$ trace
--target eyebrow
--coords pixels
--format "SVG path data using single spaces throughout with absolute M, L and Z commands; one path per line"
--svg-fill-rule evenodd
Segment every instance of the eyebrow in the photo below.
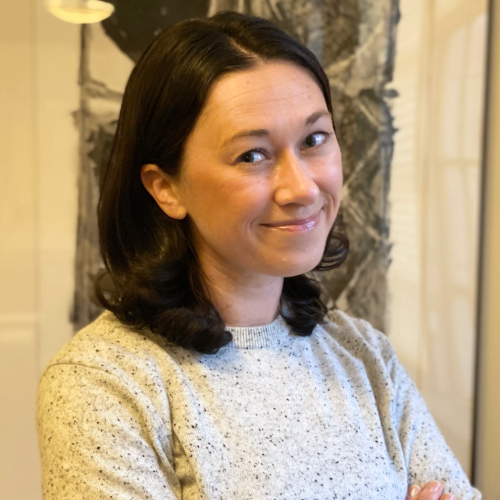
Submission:
M 241 131 L 234 135 L 223 143 L 222 147 L 226 146 L 230 143 L 238 139 L 245 137 L 260 137 L 269 135 L 269 131 L 266 129 L 255 129 L 251 130 L 245 130 Z M 332 116 L 329 111 L 317 111 L 312 114 L 306 119 L 305 124 L 306 126 L 314 123 L 320 118 L 324 116 Z

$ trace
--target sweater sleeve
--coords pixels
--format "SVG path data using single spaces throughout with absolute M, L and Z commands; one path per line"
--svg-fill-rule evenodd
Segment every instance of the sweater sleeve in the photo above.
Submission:
M 172 464 L 172 452 L 166 427 L 158 411 L 140 388 L 114 374 L 101 369 L 72 363 L 51 365 L 44 373 L 39 383 L 37 405 L 37 427 L 41 459 L 43 500 L 91 500 L 104 499 L 127 500 L 173 500 L 181 498 L 181 489 Z
M 369 328 L 369 343 L 376 346 L 376 350 L 382 356 L 392 382 L 393 392 L 390 402 L 390 412 L 392 421 L 397 432 L 404 457 L 408 478 L 408 485 L 416 484 L 422 486 L 429 481 L 437 480 L 443 484 L 445 492 L 450 493 L 458 500 L 481 500 L 481 493 L 471 486 L 469 479 L 443 437 L 422 396 L 397 357 L 395 350 L 387 337 L 364 322 Z

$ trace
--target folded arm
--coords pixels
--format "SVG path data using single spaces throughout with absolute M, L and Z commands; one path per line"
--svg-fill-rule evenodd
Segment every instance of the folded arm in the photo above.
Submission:
M 108 499 L 133 500 L 177 500 L 181 499 L 180 486 L 171 463 L 170 441 L 164 424 L 150 402 L 137 386 L 125 382 L 115 375 L 99 369 L 76 364 L 60 364 L 49 367 L 42 377 L 38 388 L 37 421 L 42 470 L 42 480 L 44 500 Z

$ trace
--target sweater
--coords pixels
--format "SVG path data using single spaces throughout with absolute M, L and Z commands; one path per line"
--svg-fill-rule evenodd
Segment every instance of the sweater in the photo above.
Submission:
M 365 321 L 335 310 L 306 337 L 294 334 L 281 315 L 267 326 L 227 327 L 234 339 L 216 354 L 204 354 L 178 346 L 149 331 L 137 331 L 122 324 L 111 312 L 107 311 L 78 333 L 51 360 L 38 383 L 37 422 L 42 471 L 42 487 L 45 500 L 111 499 L 118 500 L 299 500 L 359 499 L 404 500 L 409 485 L 437 480 L 458 500 L 481 499 L 480 491 L 475 490 L 438 429 L 419 392 L 404 369 L 387 337 Z

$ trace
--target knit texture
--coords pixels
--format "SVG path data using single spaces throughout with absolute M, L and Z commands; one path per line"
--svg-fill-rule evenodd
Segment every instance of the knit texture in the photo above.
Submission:
M 299 500 L 359 499 L 404 500 L 408 486 L 438 479 L 457 500 L 480 499 L 480 493 L 474 488 L 441 435 L 420 394 L 398 360 L 388 338 L 365 322 L 335 310 L 307 338 L 294 334 L 280 315 L 269 325 L 249 328 L 229 327 L 234 340 L 213 356 L 171 345 L 163 337 L 124 326 L 108 310 L 63 347 L 46 367 L 38 387 L 37 420 L 42 469 L 42 484 L 44 500 L 112 499 L 119 500 Z

